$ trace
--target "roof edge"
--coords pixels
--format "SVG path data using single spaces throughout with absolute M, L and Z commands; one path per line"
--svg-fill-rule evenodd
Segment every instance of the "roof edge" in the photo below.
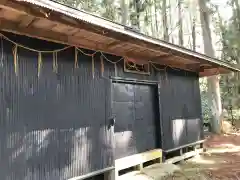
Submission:
M 49 0 L 15 0 L 19 2 L 24 2 L 39 6 L 45 8 L 52 10 L 65 15 L 72 18 L 80 20 L 93 25 L 96 26 L 103 28 L 110 31 L 114 31 L 120 34 L 132 37 L 133 38 L 162 47 L 169 49 L 171 51 L 175 51 L 179 53 L 183 53 L 190 56 L 215 64 L 221 67 L 223 67 L 231 71 L 240 72 L 240 69 L 236 67 L 232 64 L 222 61 L 216 58 L 210 57 L 206 55 L 199 53 L 183 47 L 169 43 L 165 41 L 161 40 L 149 36 L 143 35 L 145 34 L 134 32 L 136 31 L 129 30 L 129 27 L 116 23 L 97 16 L 83 11 L 81 10 L 66 6 L 57 2 L 56 2 Z M 100 19 L 101 23 L 98 23 Z

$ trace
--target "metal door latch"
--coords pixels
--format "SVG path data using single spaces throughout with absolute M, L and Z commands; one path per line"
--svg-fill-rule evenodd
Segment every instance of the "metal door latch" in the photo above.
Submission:
M 109 120 L 108 129 L 109 129 L 115 125 L 115 117 L 111 117 Z

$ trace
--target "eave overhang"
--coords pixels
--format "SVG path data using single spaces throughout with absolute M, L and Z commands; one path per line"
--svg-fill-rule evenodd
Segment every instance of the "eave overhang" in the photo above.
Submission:
M 200 77 L 228 73 L 232 71 L 239 72 L 240 70 L 236 67 L 225 62 L 190 50 L 182 47 L 178 46 L 156 39 L 150 37 L 134 31 L 127 27 L 107 20 L 82 11 L 68 7 L 52 1 L 46 0 L 1 0 L 0 3 L 0 29 L 6 31 L 28 36 L 55 42 L 94 50 L 125 57 L 130 57 L 140 61 L 150 61 L 157 64 L 181 69 L 198 73 Z

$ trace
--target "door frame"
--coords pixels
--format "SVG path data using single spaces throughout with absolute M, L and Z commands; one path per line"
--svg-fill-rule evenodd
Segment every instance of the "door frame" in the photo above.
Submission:
M 157 85 L 155 86 L 159 85 L 159 81 L 145 80 L 141 80 L 137 79 L 129 78 L 116 77 L 110 76 L 111 83 L 117 82 L 124 83 L 133 83 L 137 84 L 150 85 Z
M 161 147 L 155 147 L 162 149 L 163 145 L 163 135 L 162 128 L 163 130 L 161 111 L 162 113 L 162 110 L 160 98 L 160 82 L 158 81 L 145 80 L 141 80 L 137 79 L 129 78 L 116 77 L 110 76 L 111 86 L 111 91 L 110 89 L 111 95 L 111 100 L 111 114 L 114 119 L 116 117 L 113 117 L 113 84 L 120 82 L 118 83 L 138 84 L 152 86 L 157 90 L 155 91 L 156 97 L 156 101 L 153 103 L 157 105 L 158 109 L 156 113 L 155 125 L 156 137 L 156 141 L 160 141 L 161 142 L 156 144 L 156 145 Z M 115 138 L 113 137 L 114 145 L 114 151 L 113 153 L 115 158 Z M 114 137 L 114 134 L 115 130 L 113 126 L 113 135 Z M 159 135 L 159 139 L 158 137 Z

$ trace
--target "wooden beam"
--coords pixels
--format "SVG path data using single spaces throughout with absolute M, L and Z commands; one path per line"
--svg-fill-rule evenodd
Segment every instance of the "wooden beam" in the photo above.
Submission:
M 152 61 L 159 61 L 163 60 L 163 58 L 169 57 L 173 56 L 170 54 L 162 54 L 164 55 L 160 55 L 153 58 Z
M 19 27 L 17 23 L 12 22 L 4 20 L 5 19 L 0 19 L 0 29 L 4 31 L 26 36 L 44 40 L 66 45 L 75 46 L 87 49 L 96 50 L 96 51 L 101 49 L 96 49 L 97 45 L 96 43 L 83 38 L 82 37 L 80 41 L 79 42 L 77 38 L 72 36 L 68 36 L 64 34 L 56 32 L 54 32 L 50 30 L 45 30 L 37 28 L 31 27 L 26 28 L 24 27 Z M 114 54 L 112 51 L 111 54 Z
M 19 27 L 18 24 L 9 21 L 3 20 L 5 19 L 0 19 L 0 29 L 6 31 L 22 35 L 24 35 L 40 39 L 47 40 L 51 40 L 51 41 L 59 43 L 62 42 L 68 43 L 68 38 L 67 36 L 63 34 L 57 33 L 51 31 L 43 30 L 36 28 L 32 28 L 34 27 L 29 28 Z
M 0 8 L 7 9 L 7 10 L 11 10 L 11 11 L 23 14 L 28 14 L 29 10 L 28 10 L 22 6 L 20 6 L 19 5 L 8 0 L 1 0 L 0 3 Z M 20 9 L 18 8 L 20 7 Z
M 218 75 L 219 73 L 224 74 L 225 73 L 229 73 L 227 72 L 226 72 L 218 70 L 213 70 L 215 71 L 209 71 L 199 72 L 199 76 L 202 77 L 209 76 Z
M 186 64 L 186 67 L 197 70 L 201 68 L 201 64 L 199 63 L 190 63 L 192 64 L 188 63 L 190 64 Z
M 209 70 L 217 68 L 214 66 L 200 66 L 204 64 L 199 63 L 185 64 L 183 64 L 178 62 L 165 59 L 160 59 L 160 58 L 157 60 L 152 61 L 154 60 L 151 61 L 156 62 L 154 63 L 158 64 L 174 67 L 190 71 L 199 72 L 204 72 L 205 70 Z
M 1 0 L 0 4 L 5 5 L 6 4 L 8 0 Z
M 216 69 L 218 67 L 216 65 L 212 65 L 206 64 L 208 65 L 204 64 L 198 63 L 193 63 L 191 64 L 186 64 L 186 67 L 194 70 L 198 72 L 204 72 L 206 70 Z
M 67 32 L 68 35 L 73 36 L 79 32 L 79 29 L 74 28 L 74 29 Z
M 35 17 L 30 16 L 26 15 L 22 15 L 24 16 L 21 16 L 21 20 L 22 19 L 20 23 L 19 22 L 19 26 L 20 28 L 25 27 L 29 27 L 34 21 Z
M 64 34 L 55 32 L 49 30 L 45 30 L 37 28 L 32 27 L 24 28 L 25 27 L 20 28 L 16 23 L 0 19 L 0 29 L 4 31 L 11 32 L 16 34 L 23 35 L 31 37 L 49 41 L 57 43 L 80 47 L 83 48 L 98 51 L 100 51 L 114 55 L 121 56 L 125 56 L 125 54 L 118 51 L 112 51 L 101 48 L 105 46 L 102 44 L 100 45 L 95 42 L 91 42 L 91 41 L 87 39 L 81 38 L 80 42 L 79 40 L 80 39 L 73 36 L 68 36 Z M 132 57 L 138 59 L 146 60 L 149 58 L 141 56 L 133 55 L 132 56 Z
M 87 23 L 73 18 L 69 18 L 68 16 L 62 14 L 56 13 L 53 12 L 49 13 L 44 10 L 45 9 L 40 7 L 38 8 L 34 8 L 36 9 L 30 8 L 21 4 L 18 4 L 10 1 L 6 3 L 2 3 L 0 0 L 0 7 L 16 12 L 22 14 L 28 15 L 36 18 L 43 19 L 47 19 L 56 23 L 69 26 L 72 27 L 80 29 L 84 29 L 93 33 L 107 37 L 112 37 L 109 33 L 104 32 L 104 29 L 100 27 L 96 27 L 92 24 L 90 27 Z M 150 48 L 144 43 L 139 44 L 134 42 L 136 41 L 130 38 L 126 38 L 125 35 L 118 35 L 118 37 L 113 37 L 115 39 L 121 41 L 121 38 L 124 37 L 124 42 L 128 42 L 135 45 L 135 46 L 148 49 L 154 52 L 159 53 L 159 50 L 154 49 Z
M 124 53 L 120 53 L 119 51 L 107 51 L 104 49 L 99 48 L 103 46 L 82 38 L 80 42 L 76 37 L 72 36 L 67 36 L 64 34 L 51 31 L 47 30 L 42 30 L 38 28 L 28 27 L 30 28 L 23 28 L 25 27 L 20 28 L 17 24 L 9 21 L 3 20 L 0 19 L 0 29 L 4 31 L 11 32 L 16 34 L 23 35 L 31 37 L 49 41 L 62 44 L 73 46 L 75 46 L 87 49 L 96 50 L 96 51 L 100 50 L 100 51 L 114 55 L 121 56 L 125 56 Z M 178 68 L 183 69 L 188 71 L 192 71 L 194 70 L 190 69 L 182 64 L 171 63 L 161 60 L 163 61 L 159 61 L 155 62 L 157 64 L 174 67 L 174 68 Z M 132 54 L 131 57 L 132 58 L 148 61 L 149 61 L 148 57 L 145 57 Z M 203 71 L 205 72 L 201 72 L 201 76 L 206 75 L 204 74 L 210 75 L 210 74 L 214 75 L 216 73 L 212 71 Z
M 172 61 L 168 61 L 163 59 L 161 60 L 155 61 L 151 61 L 157 64 L 170 67 L 182 69 L 187 71 L 196 72 L 196 70 L 186 66 L 186 65 L 178 63 Z
M 146 49 L 151 50 L 157 52 L 163 52 L 168 53 L 171 48 L 172 55 L 197 62 L 202 62 L 209 63 L 218 64 L 218 66 L 224 66 L 226 69 L 238 71 L 238 69 L 231 66 L 226 63 L 218 62 L 214 59 L 192 51 L 169 44 L 159 40 L 151 39 L 140 34 L 134 33 L 128 30 L 125 30 L 123 26 L 89 15 L 85 15 L 87 14 L 58 4 L 53 2 L 49 2 L 50 6 L 55 6 L 59 9 L 67 14 L 52 11 L 53 16 L 48 13 L 52 10 L 45 8 L 40 8 L 37 6 L 30 3 L 24 3 L 24 0 L 19 0 L 20 3 L 16 2 L 13 2 L 13 0 L 0 0 L 0 6 L 14 11 L 20 13 L 26 13 L 38 17 L 46 18 L 53 21 L 60 22 L 64 24 L 69 26 L 74 27 L 85 29 L 94 33 L 103 35 L 107 37 L 110 37 L 133 44 L 137 46 L 145 47 Z M 75 17 L 83 17 L 84 20 L 82 21 L 70 16 L 69 13 L 73 13 Z M 41 12 L 32 10 L 41 9 Z M 98 24 L 94 23 L 88 23 L 91 22 L 97 22 L 98 20 Z
M 113 48 L 119 45 L 122 45 L 126 42 L 119 41 L 117 40 L 111 43 L 106 45 L 106 48 Z
M 4 9 L 0 9 L 0 18 L 3 18 L 4 16 L 4 12 L 5 14 Z
M 68 16 L 57 13 L 50 13 L 43 8 L 40 8 L 36 6 L 30 5 L 32 4 L 27 4 L 28 6 L 14 2 L 10 0 L 0 0 L 0 7 L 23 15 L 27 15 L 33 18 L 46 19 L 50 20 L 50 21 L 76 28 L 81 29 L 81 28 L 89 31 L 93 33 L 99 34 L 106 37 L 111 37 L 117 40 L 129 43 L 142 48 L 146 48 L 146 50 L 152 51 L 157 53 L 166 52 L 164 53 L 170 52 L 168 48 L 147 42 L 142 41 L 144 40 L 137 39 L 134 37 L 124 35 L 126 34 L 116 32 L 113 30 L 109 30 L 105 28 L 99 26 L 75 19 L 74 22 L 70 22 L 67 18 L 62 18 Z M 13 32 L 19 34 L 37 38 L 55 42 L 63 44 L 78 46 L 84 48 L 96 50 L 100 50 L 107 53 L 116 55 L 120 56 L 124 56 L 124 52 L 114 51 L 105 48 L 101 48 L 106 44 L 99 45 L 101 44 L 95 44 L 89 41 L 91 40 L 81 39 L 77 39 L 73 36 L 68 36 L 64 34 L 54 32 L 31 27 L 27 29 L 23 27 L 17 27 L 19 26 L 10 22 L 3 21 L 0 25 L 0 28 L 6 31 Z M 191 55 L 186 54 L 182 55 L 177 55 L 175 51 L 170 55 L 183 58 L 184 57 L 189 60 Z M 185 65 L 181 64 L 170 64 L 171 66 L 187 70 L 189 70 Z M 140 57 L 136 54 L 133 54 L 132 57 L 138 59 L 149 60 L 149 57 Z M 196 62 L 200 59 L 190 59 Z M 105 30 L 109 31 L 106 34 Z M 73 17 L 69 19 L 74 19 Z M 210 62 L 207 63 L 211 64 Z

